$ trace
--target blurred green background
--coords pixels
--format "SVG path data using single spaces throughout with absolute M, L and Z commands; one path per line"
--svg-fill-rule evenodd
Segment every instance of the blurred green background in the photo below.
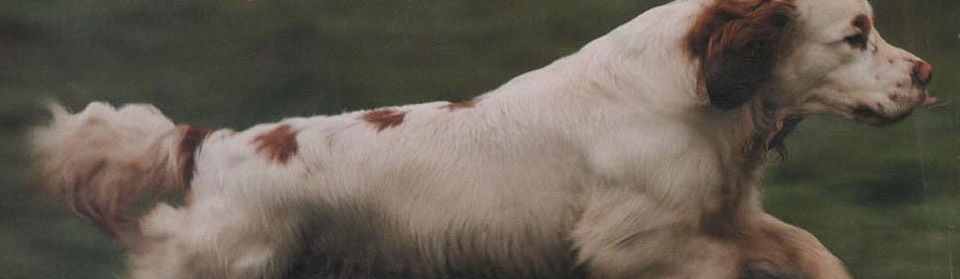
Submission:
M 51 1 L 0 1 L 0 278 L 119 278 L 124 274 L 121 250 L 93 228 L 73 217 L 57 199 L 43 196 L 31 186 L 26 172 L 29 162 L 22 137 L 29 126 L 44 121 L 40 100 L 54 98 L 76 109 L 95 99 L 114 103 L 149 102 L 157 105 L 174 120 L 209 127 L 241 128 L 294 115 L 333 114 L 354 109 L 437 100 L 463 100 L 493 88 L 520 73 L 543 66 L 663 1 L 638 0 L 408 1 L 162 1 L 158 0 L 102 1 L 57 0 Z M 814 232 L 846 262 L 857 279 L 960 278 L 960 111 L 957 102 L 960 81 L 960 0 L 874 0 L 879 28 L 889 42 L 905 48 L 930 61 L 936 68 L 931 93 L 942 98 L 941 104 L 892 127 L 874 128 L 831 117 L 812 117 L 786 143 L 791 147 L 789 160 L 773 164 L 765 180 L 765 204 L 776 216 Z

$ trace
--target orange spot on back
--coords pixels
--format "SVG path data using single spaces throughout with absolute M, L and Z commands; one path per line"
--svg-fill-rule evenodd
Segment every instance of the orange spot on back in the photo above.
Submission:
M 299 147 L 296 138 L 296 132 L 291 129 L 289 125 L 282 125 L 259 135 L 253 141 L 256 146 L 256 152 L 263 154 L 270 160 L 283 164 L 287 163 L 290 158 L 297 153 Z
M 362 118 L 366 121 L 374 125 L 377 129 L 377 131 L 381 131 L 387 128 L 394 127 L 400 125 L 403 121 L 407 112 L 400 112 L 390 109 L 381 109 L 365 113 Z
M 476 104 L 476 100 L 466 100 L 468 101 L 464 101 L 453 103 L 448 104 L 441 107 L 442 108 L 448 109 L 449 111 L 453 111 L 458 109 L 473 108 Z

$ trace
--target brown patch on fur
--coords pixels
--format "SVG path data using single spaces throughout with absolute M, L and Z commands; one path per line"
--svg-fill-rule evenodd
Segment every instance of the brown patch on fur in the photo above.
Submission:
M 851 25 L 857 29 L 859 29 L 857 33 L 844 38 L 844 41 L 849 44 L 852 48 L 862 50 L 866 50 L 868 46 L 869 35 L 872 30 L 871 20 L 866 14 L 860 14 L 851 21 Z M 879 49 L 874 48 L 873 52 L 875 53 Z
M 441 108 L 448 109 L 448 111 L 453 111 L 459 109 L 472 108 L 476 105 L 477 101 L 475 100 L 468 100 L 464 101 L 458 102 L 448 104 L 443 106 L 441 106 Z
M 683 46 L 692 57 L 700 61 L 700 80 L 712 105 L 723 110 L 729 110 L 740 106 L 758 93 L 771 76 L 780 54 L 789 24 L 795 17 L 795 8 L 790 0 L 717 0 L 701 13 L 683 41 Z
M 864 14 L 860 14 L 855 17 L 851 23 L 851 25 L 860 30 L 864 36 L 868 36 L 872 31 L 872 21 L 868 15 Z
M 400 112 L 390 109 L 382 109 L 378 110 L 372 111 L 365 113 L 362 117 L 362 119 L 372 124 L 376 127 L 378 132 L 383 130 L 387 128 L 395 127 L 401 124 L 404 120 L 406 112 Z
M 263 154 L 268 159 L 282 164 L 286 164 L 290 158 L 298 152 L 299 146 L 296 139 L 296 132 L 291 129 L 289 125 L 281 125 L 271 130 L 261 134 L 254 138 L 253 143 L 256 144 L 256 152 Z
M 177 166 L 179 166 L 181 175 L 182 183 L 184 188 L 189 188 L 189 185 L 194 175 L 195 169 L 195 154 L 205 139 L 212 132 L 209 130 L 188 126 L 184 128 L 180 128 L 183 130 L 183 135 L 180 143 L 178 147 L 177 158 Z

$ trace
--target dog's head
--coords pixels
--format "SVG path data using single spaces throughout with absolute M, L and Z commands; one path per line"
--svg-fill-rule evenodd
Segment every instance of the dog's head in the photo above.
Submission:
M 723 110 L 730 110 L 758 98 L 763 102 L 794 114 L 822 113 L 829 112 L 874 125 L 892 123 L 905 117 L 917 108 L 934 102 L 935 98 L 926 96 L 925 90 L 932 76 L 932 66 L 912 54 L 885 42 L 873 25 L 873 10 L 865 0 L 714 0 L 701 13 L 683 41 L 688 51 L 700 64 L 700 81 L 713 107 Z

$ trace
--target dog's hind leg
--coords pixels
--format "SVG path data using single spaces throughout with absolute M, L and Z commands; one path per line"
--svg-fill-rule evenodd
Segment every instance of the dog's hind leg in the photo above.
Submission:
M 283 218 L 257 218 L 240 210 L 230 209 L 224 204 L 207 200 L 203 203 L 196 203 L 187 208 L 175 209 L 166 205 L 158 206 L 142 220 L 141 227 L 144 237 L 140 245 L 132 251 L 131 266 L 131 277 L 135 279 L 147 279 L 176 278 L 181 279 L 220 278 L 227 279 L 278 278 L 286 271 L 291 255 L 296 252 L 295 248 L 299 233 L 293 223 Z
M 187 226 L 187 218 L 185 209 L 177 209 L 165 204 L 159 204 L 147 215 L 141 219 L 140 228 L 142 233 L 130 253 L 130 277 L 136 279 L 183 278 L 189 278 L 183 273 L 187 272 L 187 260 L 184 256 L 188 248 L 179 243 Z

